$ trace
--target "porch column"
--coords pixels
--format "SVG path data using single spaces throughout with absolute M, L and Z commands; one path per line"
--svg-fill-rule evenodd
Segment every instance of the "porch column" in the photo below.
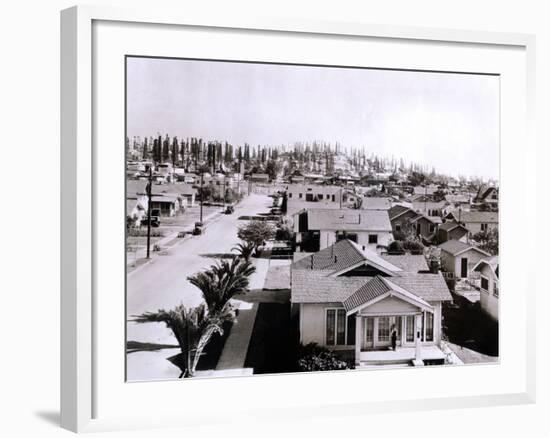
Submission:
M 422 314 L 416 314 L 415 317 L 415 356 L 414 365 L 417 366 L 423 364 L 421 354 L 421 336 L 422 318 Z
M 360 365 L 360 357 L 362 341 L 363 325 L 363 319 L 358 312 L 355 316 L 356 320 L 355 333 L 355 365 L 358 366 Z

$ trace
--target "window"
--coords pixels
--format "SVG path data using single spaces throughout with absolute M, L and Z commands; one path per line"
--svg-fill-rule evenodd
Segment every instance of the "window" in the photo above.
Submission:
M 426 341 L 431 342 L 434 340 L 434 317 L 433 313 L 427 312 L 426 315 Z
M 381 342 L 388 342 L 390 339 L 390 324 L 389 317 L 380 317 L 378 320 L 378 341 Z
M 332 198 L 332 202 L 335 202 L 335 196 L 333 193 Z
M 487 277 L 482 276 L 481 279 L 481 289 L 484 291 L 488 292 L 489 288 L 489 281 Z
M 313 194 L 311 193 L 307 193 L 306 196 L 305 200 L 309 202 L 313 201 Z
M 346 345 L 346 326 L 348 322 L 346 320 L 346 313 L 344 309 L 326 309 L 326 345 Z
M 368 243 L 371 244 L 377 244 L 378 242 L 378 235 L 376 234 L 369 234 L 368 237 Z
M 432 233 L 435 231 L 435 226 L 434 224 L 430 224 L 429 227 L 429 232 Z
M 288 198 L 292 198 L 292 193 L 288 193 Z
M 400 232 L 401 230 L 401 224 L 396 224 L 395 226 L 396 232 Z
M 494 282 L 493 285 L 493 294 L 495 297 L 499 297 L 499 287 L 497 282 Z
M 303 196 L 302 193 L 299 193 L 299 197 L 301 200 Z
M 318 199 L 321 200 L 323 199 L 323 194 L 318 194 Z
M 488 224 L 486 223 L 481 223 L 481 231 L 487 231 L 488 229 Z
M 409 315 L 407 316 L 406 317 L 406 342 L 414 342 L 414 322 L 415 316 L 413 315 Z
M 372 318 L 366 318 L 366 329 L 365 327 L 366 333 L 366 339 L 367 343 L 369 343 L 373 341 L 374 323 L 374 319 Z

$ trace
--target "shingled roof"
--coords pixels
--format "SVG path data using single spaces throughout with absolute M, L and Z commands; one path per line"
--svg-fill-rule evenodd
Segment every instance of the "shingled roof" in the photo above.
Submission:
M 357 299 L 371 299 L 389 288 L 395 290 L 402 288 L 407 292 L 427 301 L 439 301 L 452 300 L 449 290 L 441 274 L 419 273 L 419 271 L 428 271 L 428 266 L 423 255 L 399 255 L 393 256 L 387 255 L 381 256 L 372 251 L 364 250 L 358 245 L 348 240 L 342 240 L 319 252 L 305 257 L 293 263 L 291 269 L 292 286 L 291 299 L 293 303 L 342 303 L 357 292 Z M 391 277 L 343 276 L 335 276 L 334 274 L 363 262 L 377 265 L 390 273 Z M 351 306 L 355 301 L 347 303 Z
M 291 268 L 296 269 L 325 270 L 331 273 L 343 271 L 362 262 L 370 262 L 373 266 L 378 267 L 390 274 L 397 273 L 403 269 L 394 265 L 387 259 L 381 256 L 374 251 L 368 249 L 364 249 L 359 245 L 347 239 L 344 239 L 318 252 L 303 258 L 295 262 Z
M 460 211 L 455 210 L 449 214 L 458 222 L 459 221 L 465 223 L 498 223 L 499 221 L 498 212 L 476 211 Z
M 481 253 L 487 256 L 491 255 L 490 254 L 472 245 L 453 239 L 454 240 L 449 240 L 439 245 L 440 249 L 454 256 L 455 256 L 468 250 L 472 249 Z

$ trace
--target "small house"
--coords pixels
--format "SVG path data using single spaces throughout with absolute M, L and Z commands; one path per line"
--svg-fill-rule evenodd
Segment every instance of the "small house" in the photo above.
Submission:
M 441 251 L 441 264 L 443 269 L 454 277 L 466 279 L 479 261 L 490 256 L 490 254 L 472 245 L 456 240 L 448 240 L 438 246 Z
M 482 309 L 494 319 L 498 321 L 499 309 L 499 263 L 498 256 L 493 256 L 479 261 L 473 268 L 473 270 L 480 273 L 480 302 Z

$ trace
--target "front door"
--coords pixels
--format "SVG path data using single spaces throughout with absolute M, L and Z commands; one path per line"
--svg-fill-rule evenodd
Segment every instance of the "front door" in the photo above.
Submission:
M 468 259 L 466 258 L 461 258 L 461 278 L 467 278 L 468 264 Z

